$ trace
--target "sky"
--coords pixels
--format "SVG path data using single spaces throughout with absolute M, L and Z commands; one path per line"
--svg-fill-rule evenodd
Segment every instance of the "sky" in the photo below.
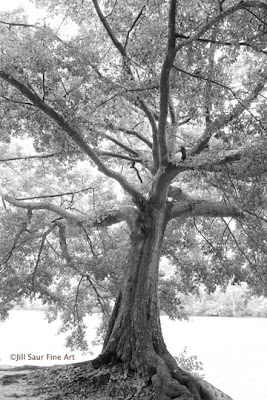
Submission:
M 9 11 L 21 5 L 28 9 L 29 11 L 34 9 L 34 8 L 32 4 L 31 4 L 29 0 L 0 0 L 0 11 Z
M 30 0 L 0 0 L 0 12 L 12 11 L 12 10 L 21 6 L 24 8 L 28 16 L 28 22 L 33 24 L 38 20 L 43 20 L 49 21 L 49 25 L 55 29 L 57 34 L 63 39 L 67 39 L 72 37 L 76 35 L 78 31 L 78 26 L 68 20 L 65 15 L 59 15 L 52 18 L 48 16 L 45 10 L 40 8 L 36 8 Z
M 46 16 L 44 10 L 37 9 L 30 1 L 31 0 L 0 0 L 0 12 L 12 11 L 12 10 L 21 6 L 24 8 L 28 16 L 28 19 L 29 23 L 33 23 L 38 19 Z

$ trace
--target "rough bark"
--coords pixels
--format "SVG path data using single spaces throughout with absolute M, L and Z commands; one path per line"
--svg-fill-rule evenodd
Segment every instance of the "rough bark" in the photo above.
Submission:
M 167 206 L 159 211 L 148 207 L 136 220 L 136 226 L 132 233 L 132 245 L 125 268 L 125 278 L 118 296 L 116 302 L 104 343 L 102 352 L 92 363 L 95 368 L 108 363 L 114 364 L 123 363 L 127 371 L 134 371 L 141 375 L 147 383 L 152 383 L 159 399 L 190 399 L 201 400 L 200 385 L 192 376 L 179 369 L 174 359 L 168 351 L 164 342 L 160 322 L 158 292 L 158 269 L 164 233 L 170 211 Z

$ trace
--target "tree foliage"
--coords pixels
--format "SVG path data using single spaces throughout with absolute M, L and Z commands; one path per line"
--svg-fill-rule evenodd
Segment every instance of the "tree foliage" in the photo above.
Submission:
M 1 153 L 0 161 L 2 206 L 1 213 L 1 248 L 2 317 L 23 296 L 38 296 L 51 306 L 51 319 L 61 313 L 65 329 L 74 329 L 70 345 L 85 347 L 83 316 L 100 308 L 107 321 L 113 299 L 118 296 L 106 339 L 106 349 L 110 349 L 109 340 L 120 324 L 131 318 L 139 325 L 141 316 L 137 311 L 127 317 L 126 307 L 131 304 L 156 318 L 158 261 L 162 254 L 169 262 L 163 269 L 159 288 L 162 308 L 173 316 L 180 316 L 178 291 L 196 293 L 201 282 L 210 292 L 232 280 L 236 283 L 246 281 L 258 294 L 266 294 L 266 128 L 266 25 L 267 3 L 258 1 L 211 0 L 199 1 L 108 1 L 50 1 L 35 0 L 36 4 L 47 9 L 49 18 L 30 25 L 21 10 L 2 14 L 0 21 L 1 49 L 0 83 Z M 56 29 L 57 18 L 63 18 L 66 26 Z M 141 306 L 142 291 L 147 294 L 147 304 Z M 125 356 L 126 346 L 118 358 Z

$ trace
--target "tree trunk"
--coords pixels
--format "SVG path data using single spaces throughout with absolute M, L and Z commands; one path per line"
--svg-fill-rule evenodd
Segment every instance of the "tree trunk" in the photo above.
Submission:
M 154 210 L 150 213 L 142 213 L 136 221 L 136 227 L 131 236 L 132 244 L 126 265 L 125 278 L 117 298 L 104 343 L 102 352 L 92 363 L 95 368 L 108 363 L 123 363 L 128 370 L 135 371 L 153 384 L 158 394 L 158 399 L 172 399 L 176 398 L 183 399 L 201 400 L 200 387 L 193 377 L 180 369 L 168 351 L 164 342 L 160 323 L 158 293 L 158 279 L 159 261 L 161 253 L 163 238 L 168 218 L 168 209 Z

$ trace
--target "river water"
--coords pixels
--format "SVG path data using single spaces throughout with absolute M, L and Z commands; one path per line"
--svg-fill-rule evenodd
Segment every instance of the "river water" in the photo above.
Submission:
M 174 355 L 178 356 L 186 346 L 188 356 L 196 355 L 199 361 L 203 363 L 205 379 L 229 395 L 235 400 L 267 400 L 267 319 L 253 318 L 192 317 L 189 322 L 185 321 L 172 321 L 164 315 L 161 319 L 164 337 L 169 350 Z M 57 335 L 59 324 L 55 322 L 49 325 L 42 311 L 30 310 L 25 311 L 13 310 L 5 323 L 0 323 L 0 364 L 15 366 L 28 364 L 35 365 L 49 365 L 83 361 L 95 357 L 99 352 L 101 347 L 90 347 L 90 354 L 84 355 L 80 352 L 73 352 L 64 346 L 65 338 L 63 334 Z M 88 327 L 87 335 L 90 342 L 93 338 L 98 319 L 96 315 L 88 319 Z

